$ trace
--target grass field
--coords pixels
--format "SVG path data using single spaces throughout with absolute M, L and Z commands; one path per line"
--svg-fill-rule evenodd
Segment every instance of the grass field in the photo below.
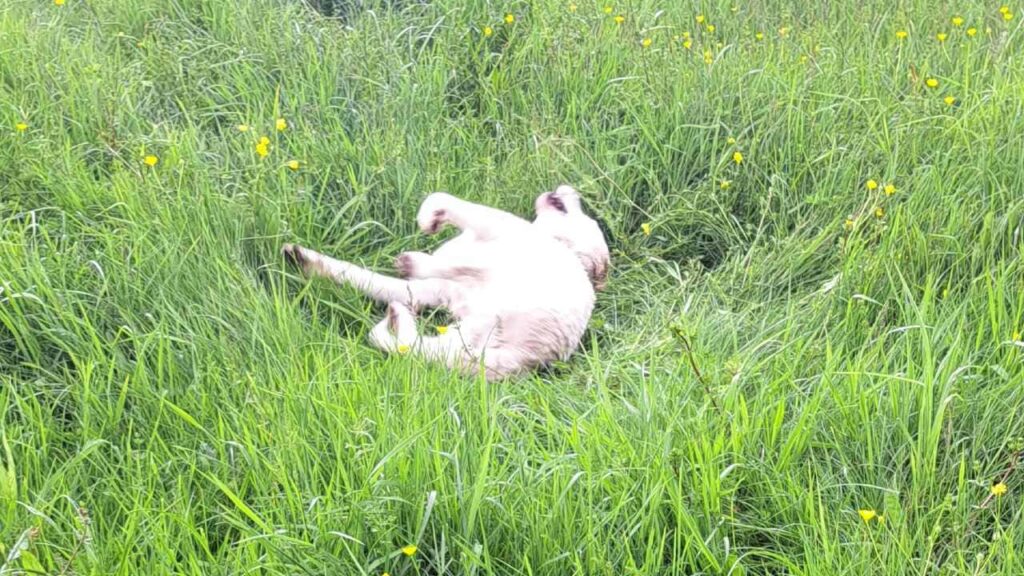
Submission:
M 266 0 L 3 0 L 0 17 L 0 574 L 663 575 L 1024 575 L 1024 118 L 1024 4 L 776 0 L 720 2 L 550 0 L 302 3 Z M 299 278 L 277 253 L 287 240 L 386 270 L 397 252 L 437 245 L 416 232 L 414 212 L 427 191 L 442 190 L 528 215 L 535 195 L 563 181 L 576 185 L 609 237 L 614 268 L 581 351 L 567 363 L 531 377 L 490 384 L 371 350 L 364 334 L 382 312 L 351 290 Z

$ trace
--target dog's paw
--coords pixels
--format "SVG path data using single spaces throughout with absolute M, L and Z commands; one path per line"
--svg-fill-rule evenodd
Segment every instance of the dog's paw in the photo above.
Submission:
M 291 264 L 301 269 L 305 270 L 308 260 L 304 253 L 304 249 L 300 246 L 289 243 L 285 243 L 281 249 L 281 253 L 285 260 Z
M 406 252 L 399 255 L 396 259 L 394 264 L 397 274 L 401 277 L 406 279 L 415 278 L 423 278 L 429 276 L 429 255 L 421 252 Z
M 451 197 L 449 194 L 437 192 L 428 195 L 421 205 L 417 217 L 417 222 L 422 232 L 429 235 L 436 234 L 447 222 L 447 215 L 445 207 Z

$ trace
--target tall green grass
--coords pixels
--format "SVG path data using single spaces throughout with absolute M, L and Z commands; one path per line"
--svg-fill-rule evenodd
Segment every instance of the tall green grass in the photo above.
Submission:
M 317 2 L 332 19 L 299 2 L 201 0 L 8 0 L 0 6 L 0 562 L 0 574 L 568 574 L 1019 575 L 1024 573 L 1024 343 L 1024 276 L 1021 269 L 1024 215 L 1024 5 L 1011 4 L 1008 22 L 995 4 L 921 2 L 629 2 L 555 1 Z M 583 348 L 571 361 L 534 376 L 492 384 L 368 349 L 364 334 L 381 312 L 351 290 L 299 279 L 277 255 L 281 242 L 294 241 L 384 270 L 400 250 L 435 246 L 415 232 L 414 212 L 426 192 L 438 189 L 526 214 L 537 194 L 564 181 L 578 186 L 608 236 L 615 266 Z M 271 142 L 265 159 L 255 149 L 264 135 Z

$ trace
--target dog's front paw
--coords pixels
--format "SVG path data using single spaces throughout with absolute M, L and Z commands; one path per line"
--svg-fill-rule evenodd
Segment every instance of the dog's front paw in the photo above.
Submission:
M 429 235 L 437 234 L 447 221 L 446 206 L 451 198 L 449 194 L 438 192 L 428 195 L 421 205 L 417 217 L 417 222 L 422 232 Z
M 429 255 L 421 252 L 406 252 L 399 255 L 396 259 L 394 263 L 396 271 L 400 277 L 407 279 L 414 278 L 423 278 L 429 276 Z

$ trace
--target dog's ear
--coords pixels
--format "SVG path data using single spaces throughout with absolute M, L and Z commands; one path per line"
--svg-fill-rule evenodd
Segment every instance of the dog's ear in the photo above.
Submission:
M 592 256 L 589 260 L 587 268 L 588 275 L 594 287 L 595 291 L 600 291 L 604 289 L 607 281 L 608 271 L 610 262 L 609 257 L 607 252 L 603 252 Z

